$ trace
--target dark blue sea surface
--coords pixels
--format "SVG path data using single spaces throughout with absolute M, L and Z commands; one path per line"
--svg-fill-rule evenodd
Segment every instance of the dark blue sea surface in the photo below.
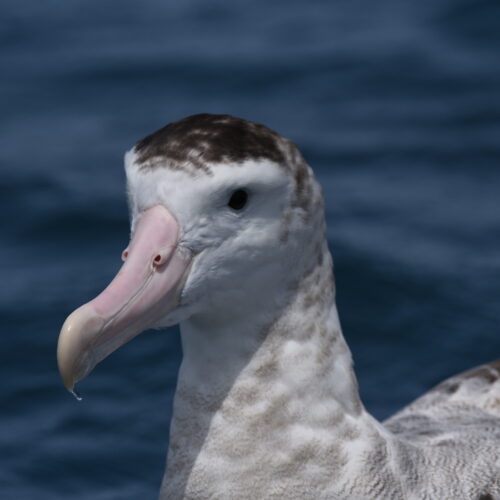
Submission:
M 1 221 L 0 354 L 0 499 L 155 499 L 163 473 L 173 395 L 181 354 L 177 328 L 143 334 L 104 361 L 80 387 L 85 399 L 81 404 L 68 395 L 58 377 L 55 354 L 59 329 L 68 313 L 100 292 L 120 266 L 120 254 L 128 239 L 128 221 L 122 163 L 123 153 L 140 138 L 171 121 L 198 112 L 229 113 L 266 124 L 297 142 L 325 188 L 329 242 L 334 256 L 340 317 L 354 357 L 364 403 L 378 417 L 383 419 L 449 375 L 500 356 L 500 4 L 497 0 L 363 1 L 186 0 L 182 1 L 3 0 L 0 6 L 0 215 Z

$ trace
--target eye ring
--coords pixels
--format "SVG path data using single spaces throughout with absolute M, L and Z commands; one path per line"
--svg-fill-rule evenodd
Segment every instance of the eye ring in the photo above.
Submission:
M 248 192 L 244 189 L 239 188 L 232 193 L 227 205 L 231 208 L 236 211 L 242 210 L 246 205 L 248 201 Z

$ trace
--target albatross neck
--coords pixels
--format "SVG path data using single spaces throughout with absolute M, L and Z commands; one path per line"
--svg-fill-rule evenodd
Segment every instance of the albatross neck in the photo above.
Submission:
M 289 284 L 287 293 L 281 293 L 282 301 L 271 300 L 264 294 L 257 298 L 251 309 L 232 316 L 227 314 L 195 317 L 181 325 L 181 332 L 183 348 L 183 361 L 179 377 L 179 387 L 221 402 L 234 396 L 234 389 L 251 386 L 257 391 L 261 388 L 262 396 L 268 397 L 271 388 L 288 392 L 292 399 L 302 397 L 305 405 L 316 397 L 323 405 L 326 401 L 337 405 L 349 414 L 356 415 L 362 410 L 356 379 L 352 367 L 351 354 L 343 337 L 336 308 L 334 284 L 330 254 L 325 243 L 322 258 L 302 278 Z
M 329 491 L 334 499 L 339 488 L 347 488 L 350 467 L 357 467 L 360 457 L 385 449 L 386 438 L 380 425 L 366 413 L 360 400 L 350 354 L 341 332 L 335 304 L 331 258 L 325 243 L 322 258 L 291 292 L 274 319 L 267 321 L 210 325 L 191 320 L 181 326 L 184 356 L 178 379 L 166 472 L 162 488 L 162 498 L 196 498 L 211 494 L 216 496 L 229 491 L 254 491 L 257 498 L 265 498 L 273 488 L 294 486 L 298 498 L 320 498 L 315 493 Z M 241 498 L 236 493 L 230 498 Z

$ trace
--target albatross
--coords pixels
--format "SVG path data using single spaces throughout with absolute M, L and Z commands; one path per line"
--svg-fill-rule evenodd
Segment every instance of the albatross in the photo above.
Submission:
M 116 277 L 99 296 L 77 309 L 66 319 L 59 337 L 57 355 L 61 378 L 69 392 L 105 357 L 144 330 L 180 324 L 183 355 L 175 396 L 166 469 L 160 492 L 160 499 L 341 499 L 500 500 L 500 359 L 448 379 L 381 424 L 367 412 L 360 398 L 350 352 L 342 333 L 336 307 L 332 260 L 326 241 L 322 189 L 296 146 L 267 127 L 227 115 L 199 114 L 174 122 L 139 141 L 125 156 L 131 227 L 130 243 L 122 255 L 124 263 Z

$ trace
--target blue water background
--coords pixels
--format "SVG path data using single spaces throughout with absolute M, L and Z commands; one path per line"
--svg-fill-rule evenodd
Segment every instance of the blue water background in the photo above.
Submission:
M 107 359 L 80 387 L 86 399 L 79 404 L 64 391 L 57 374 L 55 355 L 58 332 L 66 314 L 101 291 L 120 266 L 120 253 L 127 243 L 128 225 L 122 155 L 137 139 L 175 119 L 197 112 L 225 112 L 267 124 L 298 144 L 323 185 L 327 203 L 328 237 L 335 259 L 339 310 L 346 337 L 352 349 L 364 403 L 377 417 L 384 418 L 448 375 L 500 356 L 500 4 L 497 0 L 361 1 L 187 0 L 183 1 L 3 0 L 0 5 L 0 215 L 1 221 L 0 354 L 0 499 L 155 499 L 164 467 L 172 399 L 181 352 L 177 329 L 145 333 Z

